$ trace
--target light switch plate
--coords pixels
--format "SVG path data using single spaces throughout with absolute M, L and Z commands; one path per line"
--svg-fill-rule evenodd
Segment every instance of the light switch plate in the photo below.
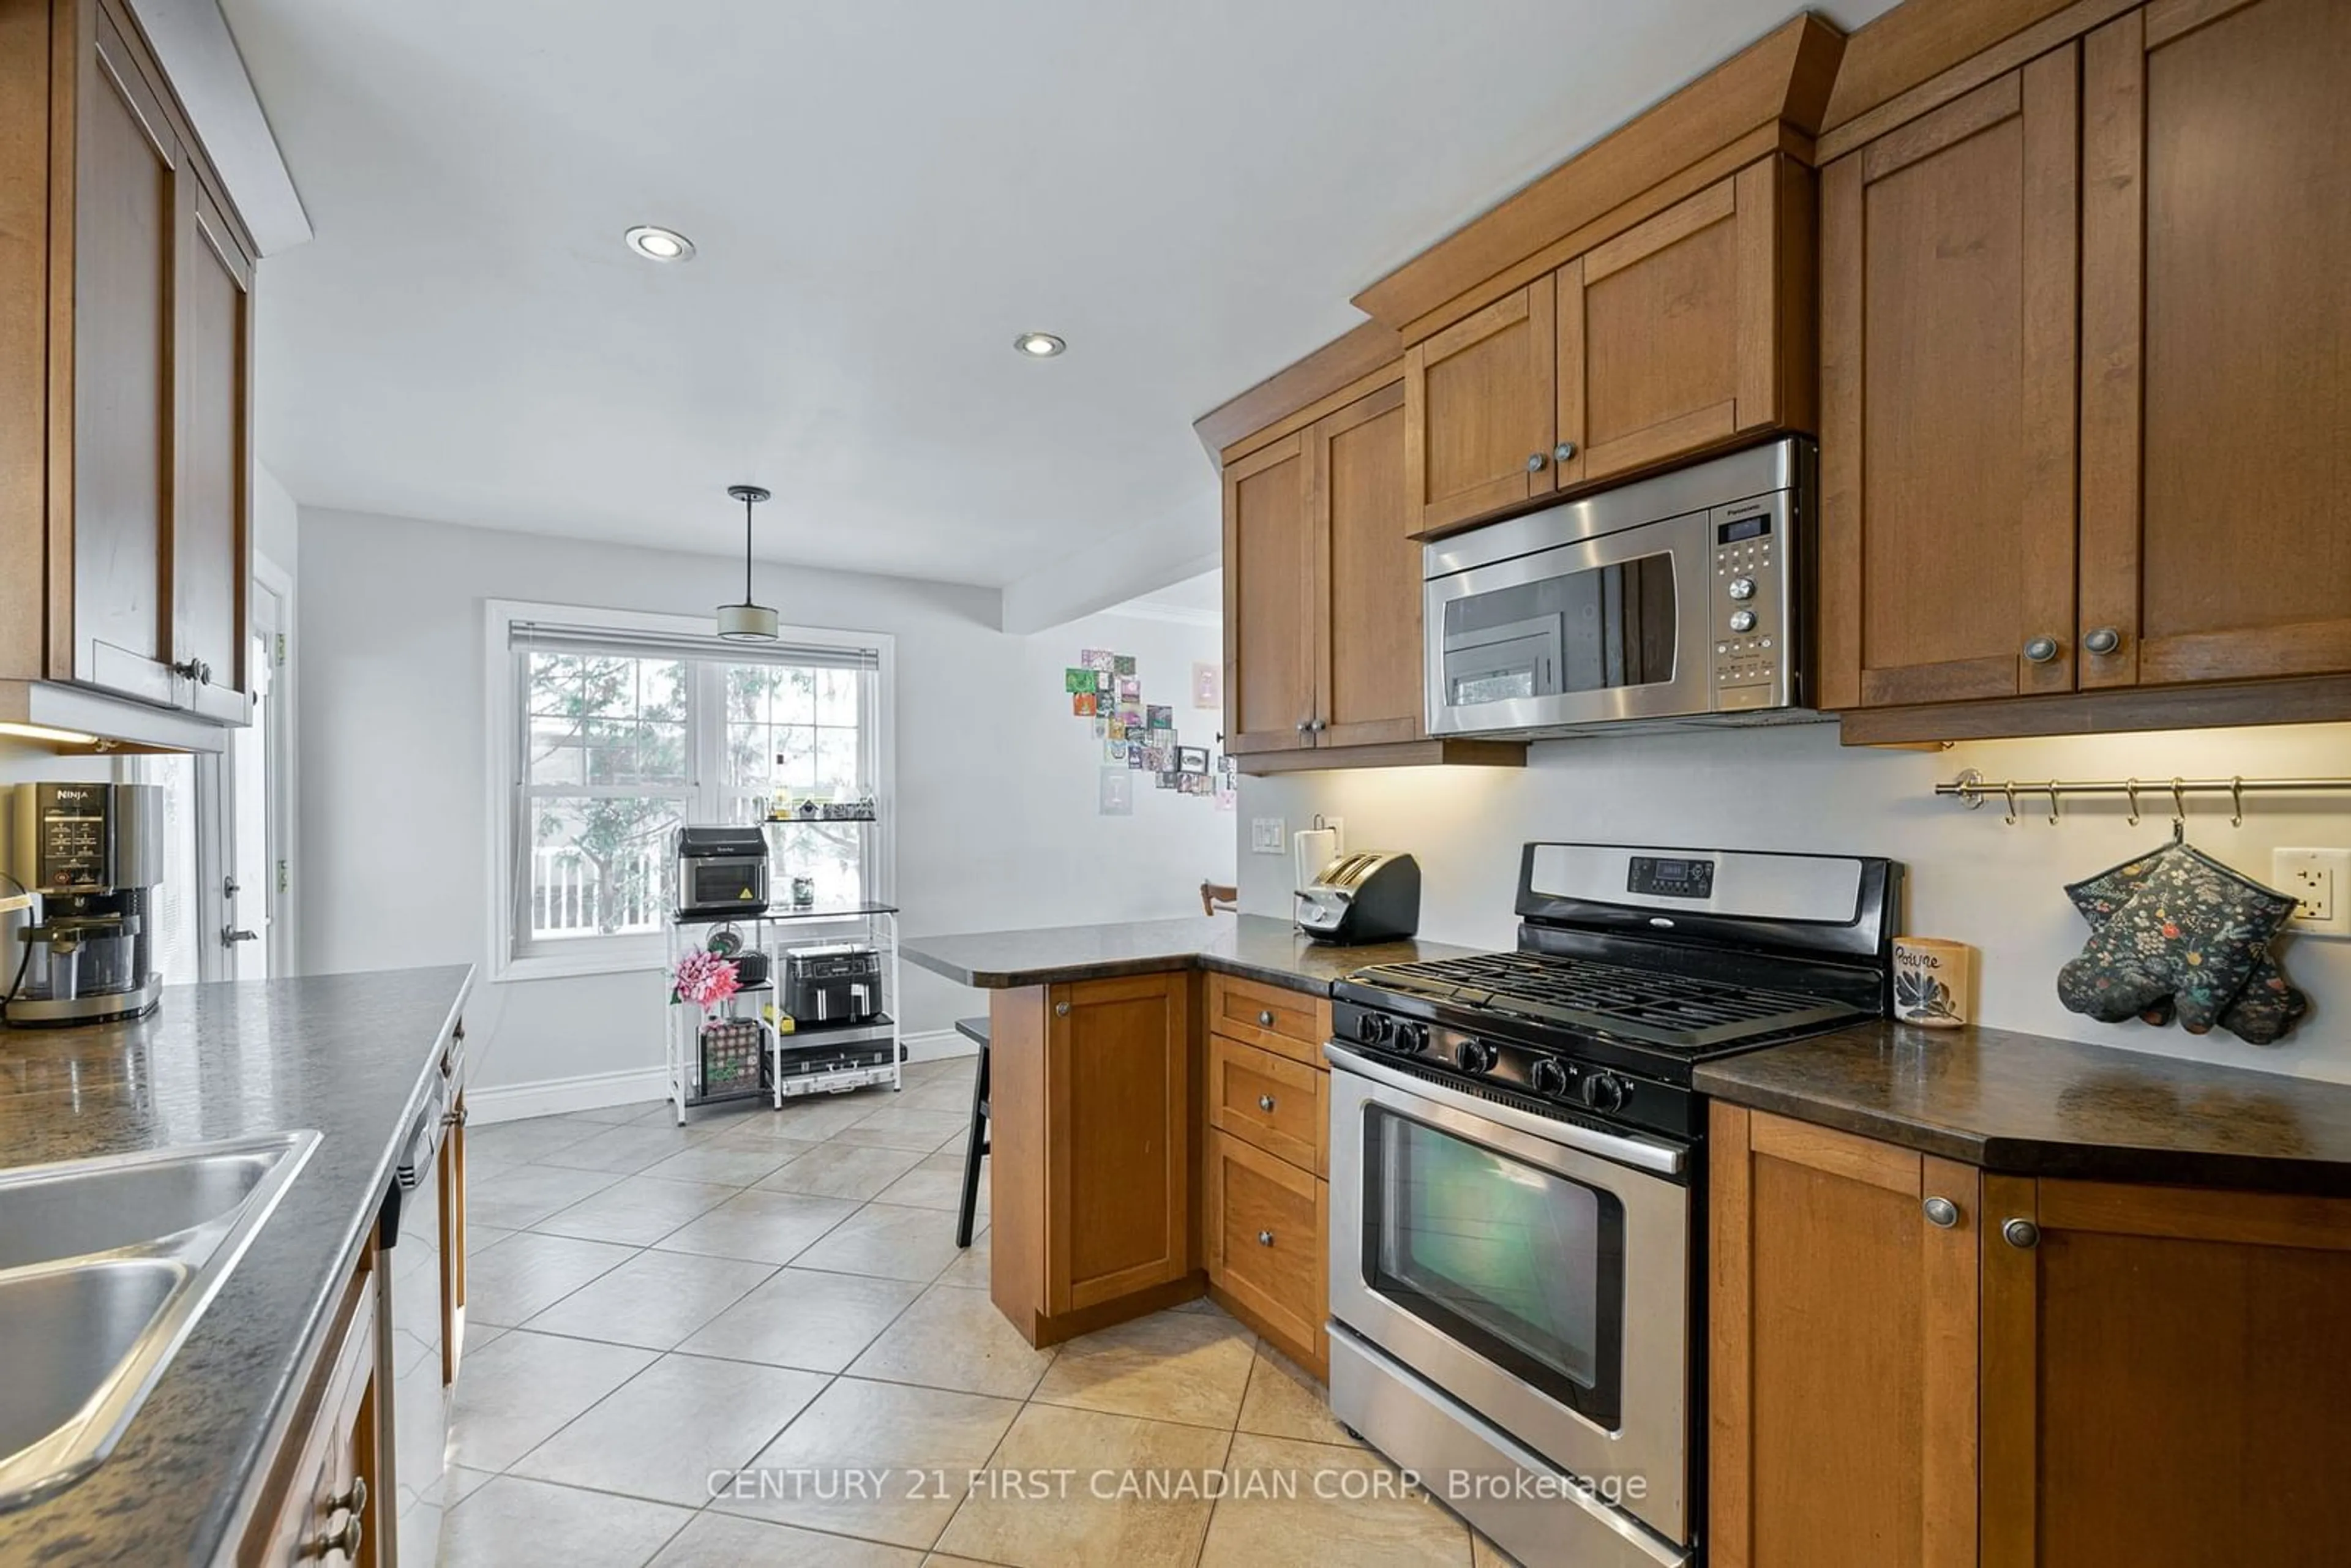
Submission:
M 1283 818 L 1252 817 L 1250 849 L 1255 853 L 1279 855 L 1286 852 L 1286 825 Z
M 2289 922 L 2289 929 L 2310 935 L 2351 937 L 2351 849 L 2280 847 L 2273 850 L 2272 884 L 2280 891 L 2294 895 L 2301 903 Z

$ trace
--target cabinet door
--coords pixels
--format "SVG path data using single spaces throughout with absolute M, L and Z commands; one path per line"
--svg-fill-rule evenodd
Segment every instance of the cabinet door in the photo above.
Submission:
M 1314 737 L 1318 747 L 1408 741 L 1420 737 L 1423 706 L 1420 546 L 1411 538 L 1405 474 L 1404 392 L 1396 383 L 1322 419 L 1307 432 L 1317 542 Z
M 2351 489 L 2351 8 L 2333 0 L 2166 0 L 2128 14 L 2088 37 L 2084 60 L 2085 125 L 2082 625 L 2085 687 L 2351 671 L 2351 531 L 2341 525 L 2344 495 Z
M 1315 561 L 1311 466 L 1302 434 L 1292 434 L 1235 461 L 1223 473 L 1224 499 L 1226 750 L 1234 755 L 1309 746 L 1314 698 L 1312 585 Z
M 183 180 L 178 251 L 176 378 L 179 391 L 178 477 L 172 517 L 171 561 L 172 664 L 198 669 L 196 706 L 225 717 L 244 718 L 246 598 L 251 575 L 249 553 L 249 370 L 251 270 L 219 204 L 200 180 Z
M 1416 531 L 1442 528 L 1508 508 L 1552 490 L 1552 455 L 1554 443 L 1554 282 L 1548 276 L 1411 347 L 1405 357 L 1406 486 Z
M 1784 421 L 1783 375 L 1794 372 L 1782 352 L 1809 350 L 1809 340 L 1783 345 L 1782 316 L 1801 323 L 1812 298 L 1800 267 L 1782 268 L 1783 184 L 1793 205 L 1808 189 L 1809 175 L 1789 160 L 1760 161 L 1586 254 L 1557 273 L 1557 483 L 1563 486 L 1677 458 Z M 1809 204 L 1788 214 L 1809 233 Z
M 1711 1111 L 1711 1562 L 1719 1568 L 1974 1568 L 1976 1547 L 1978 1172 L 1873 1141 L 1718 1103 Z M 1927 1207 L 1937 1197 L 1949 1204 L 1949 1226 L 1938 1226 Z
M 1046 1047 L 1048 1204 L 1046 1218 L 1047 1312 L 1058 1315 L 1181 1278 L 1190 1271 L 1190 1105 L 1189 974 L 1178 972 L 1051 987 Z
M 69 497 L 73 622 L 69 675 L 162 703 L 171 701 L 167 583 L 170 517 L 176 471 L 173 304 L 180 204 L 184 201 L 183 152 L 163 111 L 160 96 L 104 7 L 81 7 L 92 28 L 90 45 L 78 62 L 73 172 L 72 475 Z
M 1822 497 L 1819 636 L 1823 707 L 1850 708 L 2069 691 L 2074 686 L 2077 99 L 2075 49 L 2068 45 L 1837 160 L 1822 174 Z
M 2351 1562 L 2351 1515 L 2340 1507 L 2342 1457 L 2351 1450 L 2351 1357 L 2342 1354 L 2344 1303 L 2351 1299 L 2351 1201 L 1987 1176 L 1982 1277 L 1982 1568 L 2066 1568 L 2082 1563 L 2130 1563 L 2135 1568 L 2201 1568 L 2217 1563 Z

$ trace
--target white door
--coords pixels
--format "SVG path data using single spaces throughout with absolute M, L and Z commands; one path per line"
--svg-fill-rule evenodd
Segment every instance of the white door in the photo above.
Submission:
M 250 726 L 232 733 L 224 768 L 226 874 L 222 885 L 224 920 L 216 935 L 225 953 L 224 978 L 257 979 L 288 971 L 282 894 L 285 883 L 285 719 L 282 673 L 288 627 L 283 574 L 260 561 L 252 585 L 247 665 L 255 711 Z

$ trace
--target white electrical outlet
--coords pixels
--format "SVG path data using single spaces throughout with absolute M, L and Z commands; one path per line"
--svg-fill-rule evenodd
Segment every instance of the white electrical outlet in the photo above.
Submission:
M 1280 855 L 1287 852 L 1286 823 L 1283 818 L 1252 817 L 1250 848 L 1253 853 Z
M 2273 851 L 2273 886 L 2297 898 L 2299 905 L 2289 923 L 2289 929 L 2314 935 L 2351 937 L 2351 850 L 2325 848 L 2281 848 Z

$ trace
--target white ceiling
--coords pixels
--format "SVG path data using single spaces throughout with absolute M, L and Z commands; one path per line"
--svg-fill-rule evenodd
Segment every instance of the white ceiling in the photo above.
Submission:
M 1217 488 L 1188 422 L 1356 322 L 1349 294 L 1786 16 L 1788 0 L 1350 0 L 817 4 L 810 0 L 223 0 L 318 237 L 265 263 L 259 332 L 259 454 L 303 503 L 720 553 L 738 547 L 740 520 L 723 486 L 748 479 L 778 493 L 760 516 L 762 557 L 998 586 L 1035 610 L 1066 577 L 1073 613 L 1194 571 L 1217 550 Z M 620 233 L 639 221 L 674 225 L 701 246 L 691 263 L 661 267 L 625 252 Z M 1065 357 L 1025 361 L 1009 345 L 1029 328 L 1066 336 Z M 1828 14 L 1855 26 L 1888 0 L 1841 0 Z

